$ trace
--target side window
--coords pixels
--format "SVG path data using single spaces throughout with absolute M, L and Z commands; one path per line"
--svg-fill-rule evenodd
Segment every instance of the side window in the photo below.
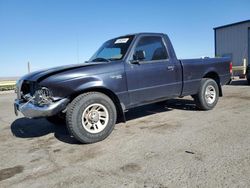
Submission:
M 144 53 L 144 57 L 143 61 L 164 60 L 163 59 L 168 59 L 168 55 L 165 47 L 161 37 L 155 36 L 147 36 L 140 38 L 140 39 L 135 48 L 133 58 L 136 59 L 136 55 L 134 55 L 138 52 L 142 52 Z

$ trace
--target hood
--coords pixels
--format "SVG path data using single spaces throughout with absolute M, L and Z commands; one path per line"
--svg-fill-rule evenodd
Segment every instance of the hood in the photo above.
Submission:
M 22 79 L 19 80 L 26 80 L 39 82 L 44 79 L 50 76 L 66 71 L 70 70 L 77 69 L 84 67 L 91 66 L 97 66 L 101 64 L 105 64 L 105 62 L 93 62 L 95 63 L 90 63 L 74 64 L 65 66 L 61 66 L 48 69 L 45 69 L 33 72 L 26 75 L 20 78 Z

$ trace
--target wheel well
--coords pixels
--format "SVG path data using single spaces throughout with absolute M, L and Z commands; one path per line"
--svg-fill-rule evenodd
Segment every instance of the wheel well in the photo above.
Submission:
M 220 83 L 220 79 L 219 75 L 215 72 L 210 72 L 206 74 L 203 78 L 209 78 L 215 80 L 216 84 L 217 83 L 219 90 L 219 96 L 223 96 L 222 91 L 222 89 Z
M 119 98 L 111 91 L 105 88 L 100 88 L 96 87 L 98 88 L 92 88 L 86 89 L 82 91 L 75 93 L 74 94 L 70 96 L 70 101 L 71 101 L 76 97 L 81 94 L 88 92 L 98 92 L 102 93 L 106 95 L 112 100 L 116 107 L 117 113 L 118 121 L 123 121 L 123 122 L 127 121 L 125 119 L 124 111 L 121 105 Z

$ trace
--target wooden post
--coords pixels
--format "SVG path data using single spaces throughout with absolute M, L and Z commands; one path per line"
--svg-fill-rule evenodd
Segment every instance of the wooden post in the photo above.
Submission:
M 246 58 L 244 58 L 243 61 L 243 75 L 247 74 L 246 73 L 247 65 L 246 61 L 247 63 Z

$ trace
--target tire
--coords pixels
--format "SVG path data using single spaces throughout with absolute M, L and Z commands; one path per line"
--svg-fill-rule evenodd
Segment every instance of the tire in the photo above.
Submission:
M 219 97 L 219 89 L 217 83 L 212 79 L 207 78 L 203 78 L 201 81 L 199 90 L 197 94 L 193 96 L 197 107 L 202 110 L 209 110 L 213 109 L 216 105 L 218 101 Z M 209 95 L 207 98 L 206 96 L 206 91 L 208 96 Z M 209 94 L 210 92 L 210 95 Z
M 63 124 L 63 126 L 66 122 L 65 117 L 66 119 L 65 114 L 62 113 L 57 115 L 51 116 L 46 118 L 47 120 L 48 121 L 53 124 L 59 125 L 60 123 L 60 125 Z
M 73 135 L 76 139 L 82 143 L 94 143 L 102 140 L 109 136 L 114 128 L 117 119 L 117 115 L 116 108 L 113 102 L 109 97 L 104 94 L 97 92 L 89 92 L 80 95 L 77 97 L 69 104 L 66 115 L 66 123 L 69 131 L 71 135 Z
M 230 85 L 232 83 L 232 79 L 230 77 L 230 79 L 226 84 L 226 85 Z
M 247 79 L 248 85 L 250 85 L 250 78 Z

